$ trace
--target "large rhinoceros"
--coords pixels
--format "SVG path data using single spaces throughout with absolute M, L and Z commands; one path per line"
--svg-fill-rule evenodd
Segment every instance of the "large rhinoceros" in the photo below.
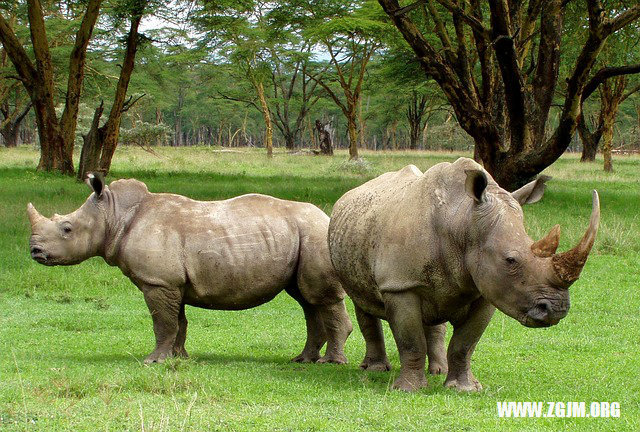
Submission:
M 307 323 L 307 341 L 302 353 L 292 360 L 300 362 L 326 362 L 345 363 L 344 344 L 352 328 L 343 300 L 345 295 L 331 264 L 326 241 L 329 219 L 319 208 L 310 204 L 283 200 L 259 194 L 245 195 L 223 201 L 203 202 L 172 194 L 150 193 L 144 183 L 133 179 L 113 181 L 107 188 L 99 176 L 90 175 L 88 182 L 94 191 L 80 208 L 71 214 L 45 218 L 29 203 L 28 213 L 32 229 L 30 244 L 31 258 L 44 265 L 73 265 L 95 256 L 101 256 L 108 264 L 119 267 L 143 293 L 152 317 L 156 343 L 155 350 L 145 359 L 145 363 L 160 362 L 173 355 L 186 356 L 185 344 L 187 325 L 185 305 L 212 309 L 235 310 L 250 308 L 268 302 L 284 289 L 302 306 Z M 318 353 L 326 341 L 327 349 L 323 357 Z
M 380 319 L 386 319 L 389 323 L 400 353 L 401 371 L 393 386 L 406 391 L 416 390 L 426 385 L 425 354 L 429 356 L 429 372 L 446 374 L 445 386 L 465 391 L 481 390 L 481 386 L 471 373 L 470 361 L 473 350 L 497 308 L 529 328 L 555 325 L 567 314 L 569 307 L 569 287 L 578 277 L 594 242 L 599 222 L 599 198 L 594 190 L 590 225 L 580 243 L 569 251 L 556 254 L 560 232 L 556 225 L 547 236 L 535 243 L 525 232 L 521 204 L 535 202 L 542 197 L 545 179 L 535 181 L 512 193 L 500 188 L 486 171 L 471 159 L 461 158 L 453 163 L 439 163 L 423 173 L 411 164 L 400 171 L 384 174 L 348 192 L 335 203 L 329 228 L 329 246 L 332 261 L 347 293 L 355 303 L 358 322 L 366 342 L 366 354 L 361 368 L 387 371 L 390 367 L 385 351 Z M 447 320 L 455 328 L 446 354 L 444 347 L 444 324 Z

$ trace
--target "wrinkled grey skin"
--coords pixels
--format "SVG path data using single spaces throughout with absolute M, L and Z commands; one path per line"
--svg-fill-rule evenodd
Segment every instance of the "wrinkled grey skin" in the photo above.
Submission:
M 326 240 L 329 219 L 321 210 L 310 204 L 282 200 L 263 195 L 251 194 L 223 201 L 203 202 L 172 194 L 149 193 L 145 184 L 133 179 L 113 181 L 107 188 L 97 176 L 91 176 L 89 183 L 95 191 L 78 210 L 65 216 L 42 217 L 30 203 L 28 212 L 32 228 L 30 244 L 32 258 L 44 265 L 73 265 L 95 256 L 101 256 L 111 265 L 119 267 L 143 293 L 152 317 L 157 348 L 145 359 L 145 363 L 160 362 L 171 356 L 188 356 L 184 347 L 187 327 L 185 305 L 213 309 L 236 310 L 254 307 L 269 301 L 284 289 L 303 307 L 307 325 L 307 340 L 303 351 L 293 361 L 346 363 L 343 347 L 352 327 L 343 302 L 344 292 L 330 262 Z M 327 341 L 326 355 L 320 357 L 319 351 Z
M 537 180 L 512 193 L 500 188 L 482 167 L 470 159 L 462 158 L 453 163 L 439 163 L 423 174 L 412 164 L 397 172 L 386 173 L 346 193 L 334 206 L 329 229 L 329 246 L 332 261 L 347 293 L 354 301 L 359 325 L 366 341 L 366 355 L 360 367 L 371 370 L 389 370 L 390 366 L 385 350 L 380 319 L 388 320 L 399 350 L 402 371 L 392 386 L 409 392 L 426 386 L 425 357 L 429 357 L 429 373 L 447 373 L 445 386 L 464 391 L 480 390 L 481 386 L 471 372 L 470 361 L 473 350 L 489 322 L 496 307 L 529 328 L 554 325 L 567 314 L 569 307 L 569 285 L 576 280 L 594 241 L 599 220 L 599 201 L 595 191 L 590 227 L 578 246 L 568 252 L 556 254 L 560 232 L 558 225 L 543 239 L 535 242 L 528 237 L 524 228 L 521 204 L 537 202 L 543 195 L 545 177 Z M 453 324 L 453 333 L 448 349 L 444 348 L 445 323 Z

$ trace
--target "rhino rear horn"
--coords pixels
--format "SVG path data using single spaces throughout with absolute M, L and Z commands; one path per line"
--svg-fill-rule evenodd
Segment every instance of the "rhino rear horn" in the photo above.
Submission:
M 568 251 L 558 254 L 553 255 L 552 260 L 556 275 L 568 286 L 577 280 L 585 264 L 594 243 L 598 229 L 600 217 L 600 206 L 598 193 L 594 189 L 592 200 L 592 210 L 589 227 L 578 244 L 573 248 Z
M 544 258 L 553 256 L 558 248 L 561 230 L 559 225 L 555 225 L 546 236 L 532 244 L 531 249 L 534 255 Z

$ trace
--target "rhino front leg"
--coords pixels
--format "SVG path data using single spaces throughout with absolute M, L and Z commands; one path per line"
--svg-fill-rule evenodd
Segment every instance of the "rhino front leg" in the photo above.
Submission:
M 450 341 L 447 354 L 448 368 L 448 374 L 444 384 L 448 388 L 453 388 L 459 391 L 478 391 L 482 390 L 482 386 L 474 376 L 471 371 L 471 356 L 480 338 L 487 326 L 496 308 L 483 298 L 480 298 L 471 304 L 469 311 L 464 318 L 452 322 L 454 329 L 452 337 Z
M 344 353 L 344 345 L 353 328 L 351 321 L 347 313 L 344 300 L 332 304 L 319 306 L 319 309 L 327 336 L 327 348 L 324 356 L 317 360 L 320 363 L 328 363 L 347 364 L 347 359 Z
M 384 336 L 380 319 L 374 316 L 369 314 L 355 304 L 355 311 L 358 324 L 366 344 L 366 351 L 365 356 L 360 366 L 361 369 L 372 371 L 389 371 L 391 366 L 386 354 Z
M 178 319 L 182 302 L 180 292 L 169 288 L 159 287 L 152 287 L 146 286 L 141 289 L 143 290 L 145 301 L 151 314 L 153 322 L 153 326 L 156 342 L 155 350 L 145 358 L 144 364 L 157 363 L 161 363 L 168 357 L 173 356 L 173 348 L 177 338 L 179 329 Z M 186 323 L 185 325 L 185 337 L 186 335 Z
M 185 311 L 185 306 L 183 303 L 180 307 L 178 318 L 178 331 L 173 347 L 173 355 L 179 357 L 188 358 L 188 354 L 185 348 L 185 344 L 187 331 L 187 326 L 188 322 L 186 318 Z
M 427 350 L 427 345 L 422 320 L 421 301 L 418 295 L 412 291 L 404 291 L 391 293 L 385 292 L 382 297 L 385 304 L 385 312 L 395 339 L 398 348 L 401 364 L 400 374 L 393 384 L 392 388 L 408 391 L 416 391 L 428 385 L 425 374 L 425 365 Z
M 446 324 L 442 324 L 430 326 L 425 326 L 424 329 L 427 342 L 428 372 L 433 375 L 442 374 L 447 374 L 448 370 L 447 363 L 447 358 L 445 346 Z

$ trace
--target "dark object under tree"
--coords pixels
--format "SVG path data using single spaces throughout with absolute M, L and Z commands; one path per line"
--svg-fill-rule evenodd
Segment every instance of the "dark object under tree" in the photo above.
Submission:
M 315 126 L 318 133 L 318 137 L 320 148 L 320 153 L 324 155 L 333 155 L 333 147 L 331 134 L 330 123 L 328 122 L 324 123 L 319 120 L 315 120 Z

